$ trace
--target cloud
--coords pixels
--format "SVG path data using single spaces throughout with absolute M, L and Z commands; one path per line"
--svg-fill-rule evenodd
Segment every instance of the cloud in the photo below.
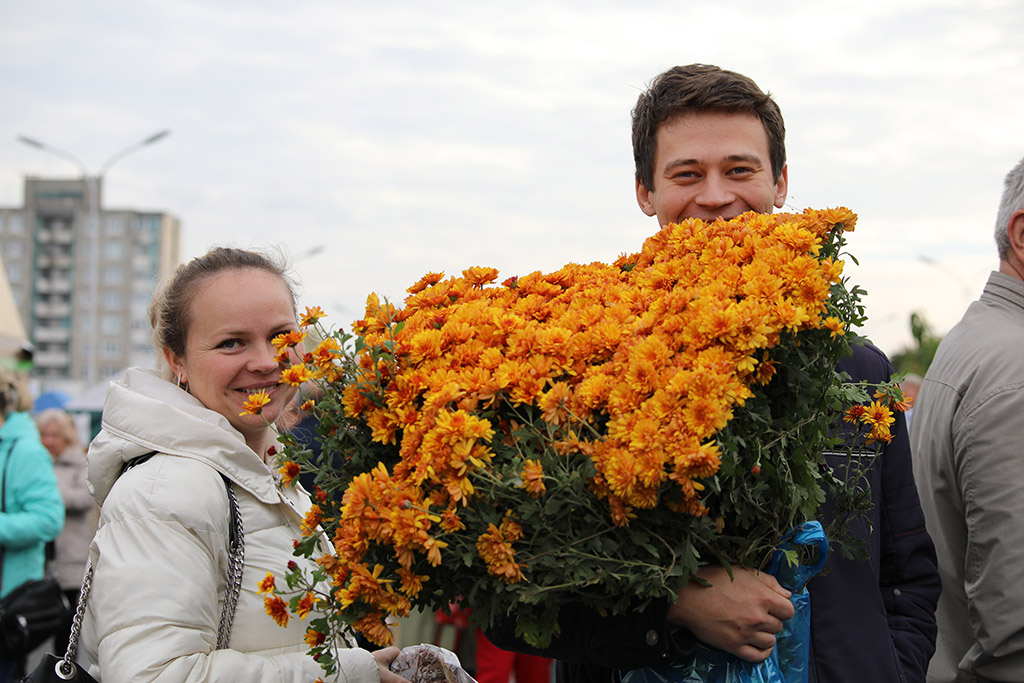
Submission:
M 423 272 L 489 264 L 508 274 L 554 269 L 569 261 L 607 260 L 636 249 L 655 227 L 634 205 L 628 111 L 651 76 L 674 64 L 698 61 L 746 72 L 777 97 L 787 118 L 792 207 L 848 205 L 862 216 L 853 244 L 863 265 L 856 273 L 870 284 L 869 309 L 880 345 L 890 351 L 910 338 L 899 321 L 921 306 L 944 325 L 955 322 L 949 294 L 933 281 L 941 272 L 916 260 L 922 254 L 971 274 L 989 260 L 992 224 L 1003 175 L 1024 152 L 1024 91 L 1015 87 L 1024 69 L 1024 52 L 1015 28 L 1024 24 L 1024 6 L 1011 0 L 875 0 L 840 6 L 792 2 L 707 4 L 680 9 L 679 3 L 562 0 L 485 3 L 467 1 L 370 3 L 313 1 L 285 6 L 269 0 L 90 2 L 39 0 L 0 8 L 0 93 L 7 128 L 0 142 L 0 205 L 20 204 L 22 174 L 67 176 L 75 172 L 68 163 L 18 144 L 13 136 L 24 133 L 71 151 L 92 170 L 121 148 L 166 127 L 174 132 L 165 140 L 116 163 L 104 182 L 109 205 L 168 210 L 183 219 L 186 259 L 215 244 L 282 245 L 295 255 L 321 244 L 325 252 L 297 261 L 309 303 L 357 315 L 371 289 L 398 298 Z

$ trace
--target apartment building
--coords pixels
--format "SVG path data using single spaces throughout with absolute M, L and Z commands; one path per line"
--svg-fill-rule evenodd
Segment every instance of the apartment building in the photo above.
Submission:
M 58 389 L 75 394 L 118 373 L 127 366 L 152 362 L 153 350 L 147 307 L 160 279 L 175 268 L 180 258 L 180 220 L 167 213 L 145 210 L 105 208 L 102 203 L 102 178 L 50 179 L 27 177 L 25 182 L 23 207 L 0 207 L 0 248 L 12 298 L 34 349 L 32 377 L 42 390 Z

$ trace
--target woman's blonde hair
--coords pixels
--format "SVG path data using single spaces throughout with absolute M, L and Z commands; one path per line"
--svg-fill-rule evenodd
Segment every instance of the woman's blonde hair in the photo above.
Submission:
M 47 425 L 54 422 L 58 427 L 62 436 L 66 442 L 68 446 L 77 446 L 79 443 L 79 436 L 72 417 L 65 411 L 59 408 L 49 408 L 38 413 L 35 417 L 35 421 L 40 431 Z

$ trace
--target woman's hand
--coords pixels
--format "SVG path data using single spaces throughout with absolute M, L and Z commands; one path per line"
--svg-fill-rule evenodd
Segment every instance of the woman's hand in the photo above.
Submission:
M 381 683 L 410 683 L 408 680 L 390 671 L 390 665 L 399 654 L 400 650 L 396 647 L 389 647 L 371 652 L 377 663 L 380 675 L 380 679 Z

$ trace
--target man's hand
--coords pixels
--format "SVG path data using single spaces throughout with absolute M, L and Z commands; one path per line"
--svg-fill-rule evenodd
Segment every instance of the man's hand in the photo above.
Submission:
M 400 653 L 399 647 L 388 647 L 382 649 L 373 651 L 372 654 L 377 663 L 379 671 L 381 683 L 409 683 L 408 680 L 390 671 L 390 665 Z
M 693 581 L 679 591 L 677 602 L 669 609 L 668 618 L 671 624 L 684 627 L 701 641 L 752 662 L 760 662 L 768 657 L 775 644 L 775 635 L 782 629 L 783 621 L 792 617 L 795 610 L 789 599 L 790 595 L 771 575 L 740 567 L 732 567 L 733 581 L 724 567 L 703 567 L 697 575 L 712 585 L 704 587 Z

